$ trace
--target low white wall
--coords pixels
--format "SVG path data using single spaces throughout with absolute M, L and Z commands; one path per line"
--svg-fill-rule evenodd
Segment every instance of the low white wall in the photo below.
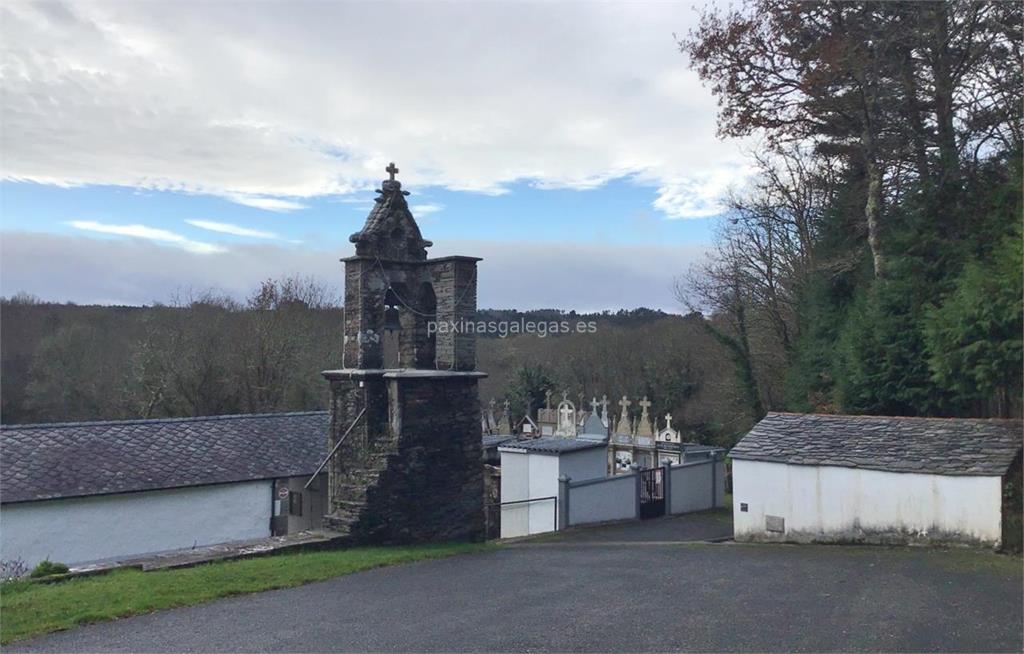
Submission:
M 569 492 L 569 525 L 637 518 L 636 507 L 636 474 L 628 474 L 578 484 L 571 482 Z
M 45 559 L 71 564 L 268 536 L 271 510 L 271 481 L 257 481 L 222 485 L 0 505 L 0 558 L 5 560 L 20 559 L 31 567 Z
M 1001 481 L 999 477 L 951 476 L 891 472 L 828 466 L 804 466 L 745 460 L 733 460 L 734 531 L 737 540 L 851 541 L 890 542 L 905 540 L 945 540 L 997 544 L 1001 537 Z M 785 533 L 766 531 L 766 516 L 778 516 L 785 520 Z

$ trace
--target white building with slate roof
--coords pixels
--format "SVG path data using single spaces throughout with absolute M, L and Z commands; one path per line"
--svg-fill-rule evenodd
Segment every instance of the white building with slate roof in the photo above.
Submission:
M 769 413 L 731 450 L 733 489 L 734 532 L 737 540 L 853 542 L 960 542 L 997 546 L 1015 530 L 1020 536 L 1019 508 L 1022 440 L 1022 422 L 1010 420 L 955 419 Z M 1015 488 L 1017 506 L 1004 502 L 1004 488 Z
M 188 418 L 0 426 L 0 560 L 19 560 L 30 567 L 45 559 L 71 564 L 132 557 L 183 548 L 259 538 L 319 527 L 325 504 L 326 482 L 321 476 L 305 487 L 325 455 L 329 418 L 327 411 Z

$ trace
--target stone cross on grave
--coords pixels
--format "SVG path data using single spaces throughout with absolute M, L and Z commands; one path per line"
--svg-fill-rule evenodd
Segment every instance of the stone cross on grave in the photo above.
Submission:
M 545 391 L 545 395 L 546 409 L 550 409 L 551 407 L 551 401 L 552 391 L 549 389 Z
M 637 403 L 642 408 L 642 414 L 641 418 L 647 418 L 649 414 L 649 409 L 652 404 L 647 398 L 645 395 L 642 400 Z
M 573 422 L 573 414 L 575 413 L 568 403 L 564 403 L 560 410 L 560 412 L 566 424 Z
M 388 166 L 384 170 L 389 173 L 390 176 L 389 181 L 395 181 L 395 175 L 399 172 L 399 168 L 397 168 L 394 162 L 390 162 Z
M 672 417 L 671 413 L 667 413 L 664 417 L 665 417 L 666 423 L 666 429 L 672 430 Z
M 628 407 L 633 403 L 624 395 L 618 403 L 621 407 L 621 414 L 615 430 L 616 435 L 632 437 L 632 427 L 628 412 Z
M 594 399 L 593 397 L 590 403 L 592 408 L 592 412 L 596 415 L 598 415 L 598 407 L 600 404 L 595 397 Z

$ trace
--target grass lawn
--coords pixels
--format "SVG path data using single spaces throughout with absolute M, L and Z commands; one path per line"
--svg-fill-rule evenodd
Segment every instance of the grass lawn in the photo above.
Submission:
M 107 620 L 174 607 L 196 604 L 227 596 L 294 586 L 382 566 L 485 550 L 493 546 L 481 544 L 456 543 L 403 547 L 373 547 L 314 552 L 303 552 L 207 564 L 191 568 L 148 572 L 121 570 L 107 574 L 47 584 L 12 581 L 0 585 L 0 643 L 4 644 L 27 637 L 70 628 L 85 623 Z

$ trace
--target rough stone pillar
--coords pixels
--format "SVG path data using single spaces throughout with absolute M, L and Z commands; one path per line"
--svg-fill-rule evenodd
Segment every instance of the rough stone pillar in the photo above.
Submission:
M 387 283 L 372 259 L 354 257 L 344 260 L 345 272 L 344 357 L 344 368 L 378 369 L 383 367 L 382 332 L 380 327 L 383 323 L 383 301 Z
M 430 260 L 433 289 L 436 295 L 436 312 L 439 325 L 436 344 L 437 369 L 444 370 L 468 371 L 475 369 L 476 355 L 475 315 L 477 306 L 476 289 L 476 268 L 479 258 L 456 256 Z

